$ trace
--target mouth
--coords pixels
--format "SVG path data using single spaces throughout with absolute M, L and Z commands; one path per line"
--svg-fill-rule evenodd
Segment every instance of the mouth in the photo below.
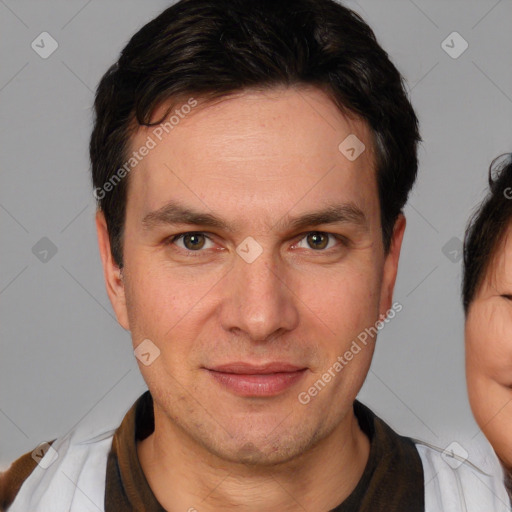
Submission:
M 305 375 L 307 368 L 294 365 L 288 363 L 276 362 L 269 363 L 262 365 L 255 365 L 243 362 L 236 362 L 208 368 L 205 368 L 213 379 L 222 387 L 239 396 L 246 397 L 269 397 L 279 395 L 299 382 Z

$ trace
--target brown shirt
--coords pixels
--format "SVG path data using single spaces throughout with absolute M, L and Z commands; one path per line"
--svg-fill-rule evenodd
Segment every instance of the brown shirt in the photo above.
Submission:
M 424 483 L 422 463 L 413 441 L 396 433 L 365 406 L 356 401 L 354 405 L 355 414 L 363 431 L 370 439 L 370 452 L 368 461 L 360 481 L 349 497 L 331 512 L 424 512 Z M 151 395 L 147 390 L 134 404 L 128 412 L 114 435 L 110 452 L 108 456 L 105 485 L 105 512 L 133 511 L 156 512 L 166 512 L 156 499 L 145 477 L 138 459 L 136 446 L 138 441 L 148 437 L 154 430 L 153 404 Z M 14 499 L 24 481 L 30 474 L 36 465 L 30 451 L 14 462 L 8 470 L 0 476 L 0 510 L 5 510 Z

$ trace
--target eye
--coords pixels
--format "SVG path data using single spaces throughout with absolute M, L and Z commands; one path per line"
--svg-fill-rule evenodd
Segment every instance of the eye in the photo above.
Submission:
M 199 232 L 188 232 L 186 233 L 182 233 L 174 236 L 169 239 L 169 243 L 177 245 L 181 249 L 188 251 L 198 252 L 205 248 L 212 248 L 213 244 L 210 238 L 203 233 Z M 208 246 L 208 243 L 212 245 Z
M 327 233 L 318 231 L 314 231 L 307 234 L 297 245 L 297 247 L 308 248 L 313 249 L 317 251 L 322 251 L 326 249 L 330 249 L 336 245 L 335 243 L 329 243 L 336 239 L 338 242 L 343 241 L 343 237 L 339 235 L 335 235 L 331 233 Z M 304 247 L 304 241 L 309 247 Z

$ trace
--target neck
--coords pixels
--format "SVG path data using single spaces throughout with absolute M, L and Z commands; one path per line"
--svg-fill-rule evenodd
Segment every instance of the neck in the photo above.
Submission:
M 344 501 L 355 488 L 363 473 L 369 454 L 370 444 L 368 438 L 360 429 L 352 410 L 334 430 L 312 448 L 295 459 L 277 465 L 267 466 L 249 466 L 224 460 L 214 455 L 198 444 L 160 412 L 155 405 L 155 432 L 137 445 L 138 457 L 147 480 L 158 501 L 168 512 L 187 511 L 213 512 L 219 510 L 253 512 L 264 510 L 271 512 L 281 512 L 296 511 L 298 507 L 307 510 L 331 510 Z

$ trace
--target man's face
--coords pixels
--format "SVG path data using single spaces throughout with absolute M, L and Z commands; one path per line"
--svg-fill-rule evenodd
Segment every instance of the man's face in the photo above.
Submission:
M 466 374 L 471 408 L 480 427 L 502 460 L 508 467 L 512 469 L 512 227 L 511 227 L 491 264 L 479 290 L 469 308 L 465 328 L 466 354 Z
M 364 121 L 347 119 L 321 91 L 307 88 L 245 93 L 193 111 L 163 137 L 130 175 L 124 241 L 124 268 L 122 281 L 111 272 L 109 293 L 120 323 L 131 331 L 134 348 L 147 339 L 161 352 L 149 365 L 138 364 L 154 399 L 156 428 L 183 433 L 206 450 L 226 460 L 264 464 L 285 461 L 299 455 L 336 429 L 351 429 L 352 403 L 367 374 L 373 349 L 370 341 L 337 373 L 332 367 L 344 355 L 358 335 L 390 308 L 404 221 L 395 231 L 392 251 L 384 255 L 371 135 Z M 338 147 L 350 135 L 355 135 L 367 147 L 356 160 L 349 148 L 346 157 Z M 143 128 L 132 138 L 132 151 L 144 145 L 155 127 Z M 323 378 L 324 385 L 305 405 L 297 397 Z M 331 368 L 331 379 L 322 377 Z

